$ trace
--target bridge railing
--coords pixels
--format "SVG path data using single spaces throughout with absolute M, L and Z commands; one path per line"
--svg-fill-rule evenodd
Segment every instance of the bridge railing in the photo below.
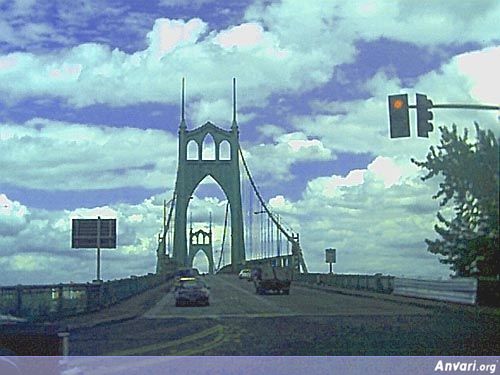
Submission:
M 23 285 L 0 287 L 0 314 L 7 314 L 25 318 L 32 321 L 56 320 L 65 317 L 100 310 L 163 283 L 172 278 L 173 274 L 160 275 L 149 274 L 142 276 L 132 276 L 128 278 L 97 283 L 78 283 L 47 285 Z
M 331 274 L 309 273 L 307 274 L 300 274 L 294 275 L 294 280 L 300 282 L 319 285 L 332 286 L 340 288 L 373 291 L 384 293 L 392 293 L 394 286 L 394 276 L 385 276 L 381 274 L 369 275 L 347 274 Z
M 476 298 L 478 290 L 478 280 L 474 278 L 458 278 L 447 280 L 424 280 L 397 278 L 395 284 L 394 294 L 403 296 L 429 299 L 473 305 L 477 303 Z

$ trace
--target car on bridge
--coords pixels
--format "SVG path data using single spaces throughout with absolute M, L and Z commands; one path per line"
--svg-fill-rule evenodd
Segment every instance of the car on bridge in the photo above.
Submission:
M 245 279 L 249 281 L 251 281 L 252 280 L 251 271 L 250 269 L 242 269 L 239 273 L 238 277 L 241 279 Z
M 176 278 L 181 277 L 196 277 L 200 275 L 198 269 L 194 268 L 185 268 L 177 271 L 175 275 Z
M 210 296 L 209 287 L 201 280 L 194 278 L 194 279 L 182 281 L 178 287 L 174 290 L 175 304 L 176 306 L 191 305 L 203 305 L 208 306 Z
M 189 268 L 185 269 L 181 269 L 176 272 L 174 278 L 174 285 L 173 283 L 174 290 L 178 288 L 183 281 L 196 279 L 201 276 L 200 275 L 198 270 L 194 268 Z
M 199 280 L 195 277 L 189 277 L 183 276 L 175 279 L 173 286 L 174 291 L 175 291 L 182 286 L 183 283 L 188 281 Z

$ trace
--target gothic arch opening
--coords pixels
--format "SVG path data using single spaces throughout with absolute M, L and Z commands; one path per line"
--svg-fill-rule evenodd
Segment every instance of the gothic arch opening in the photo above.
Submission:
M 231 158 L 231 148 L 230 144 L 226 139 L 219 144 L 219 159 L 222 160 L 230 160 Z
M 198 269 L 200 273 L 208 273 L 209 271 L 209 261 L 207 255 L 201 249 L 196 252 L 196 254 L 193 259 L 192 267 Z
M 199 160 L 199 148 L 198 143 L 194 140 L 190 140 L 187 145 L 187 160 Z
M 215 142 L 213 137 L 209 132 L 205 137 L 202 144 L 202 160 L 215 160 L 216 158 L 216 147 Z
M 196 187 L 192 195 L 193 199 L 190 199 L 187 208 L 187 214 L 188 222 L 186 228 L 186 235 L 188 239 L 188 246 L 190 246 L 190 231 L 192 227 L 193 233 L 201 229 L 207 233 L 211 227 L 212 233 L 212 252 L 214 269 L 218 266 L 221 255 L 226 208 L 228 200 L 223 190 L 217 182 L 212 176 L 207 175 Z M 227 223 L 221 262 L 220 263 L 221 267 L 227 264 L 231 263 L 231 216 L 229 210 L 228 214 Z M 208 239 L 199 234 L 196 239 L 197 244 L 190 249 L 197 251 L 193 263 L 199 257 L 206 257 L 205 253 L 198 248 L 207 244 Z M 193 267 L 198 268 L 194 263 Z M 199 255 L 201 251 L 204 255 Z

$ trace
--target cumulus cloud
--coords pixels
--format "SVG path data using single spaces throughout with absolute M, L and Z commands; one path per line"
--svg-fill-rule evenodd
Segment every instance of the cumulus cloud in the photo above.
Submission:
M 219 45 L 226 48 L 235 47 L 250 47 L 255 46 L 263 42 L 264 36 L 264 31 L 261 25 L 254 23 L 246 23 L 221 32 L 214 38 L 214 42 Z
M 252 173 L 258 176 L 258 180 L 279 181 L 287 181 L 293 177 L 289 172 L 290 166 L 297 162 L 325 160 L 330 160 L 334 157 L 329 149 L 319 140 L 312 137 L 307 137 L 303 132 L 292 132 L 294 133 L 277 134 L 271 142 L 244 147 L 244 156 Z
M 335 1 L 306 3 L 290 1 L 269 4 L 258 1 L 246 10 L 243 23 L 220 30 L 210 30 L 206 22 L 198 18 L 187 20 L 157 18 L 146 38 L 146 49 L 128 52 L 99 43 L 85 43 L 51 53 L 14 52 L 3 56 L 0 71 L 0 92 L 10 100 L 42 96 L 59 97 L 76 106 L 86 106 L 98 103 L 117 105 L 150 102 L 178 103 L 178 83 L 183 75 L 189 78 L 189 96 L 194 102 L 202 98 L 209 101 L 225 97 L 230 77 L 236 76 L 245 95 L 240 104 L 244 107 L 265 104 L 270 95 L 279 92 L 300 93 L 324 84 L 332 78 L 335 67 L 356 60 L 356 41 L 382 38 L 428 46 L 468 42 L 491 45 L 498 39 L 494 31 L 500 10 L 498 2 L 483 2 L 479 5 L 463 4 L 458 5 L 435 1 L 427 2 L 428 7 L 401 1 L 387 3 L 360 1 L 351 2 Z M 87 17 L 95 8 L 95 3 L 87 11 Z
M 166 181 L 174 181 L 177 161 L 177 146 L 175 137 L 169 133 L 153 129 L 142 130 L 128 127 L 118 128 L 102 126 L 93 126 L 55 121 L 46 119 L 32 119 L 23 124 L 3 124 L 0 128 L 0 163 L 3 169 L 0 182 L 35 189 L 62 190 L 104 189 L 126 187 L 160 188 L 165 186 Z
M 12 201 L 4 194 L 0 194 L 0 236 L 14 236 L 18 234 L 22 229 L 25 225 L 28 219 L 30 213 L 27 207 L 23 205 L 16 201 Z
M 274 92 L 288 90 L 297 92 L 327 81 L 332 64 L 325 56 L 306 54 L 291 47 L 279 46 L 279 41 L 265 31 L 260 34 L 261 27 L 255 24 L 247 24 L 221 31 L 206 33 L 207 25 L 201 19 L 193 19 L 186 22 L 181 20 L 157 19 L 148 37 L 148 46 L 145 50 L 128 53 L 96 43 L 86 43 L 56 53 L 38 54 L 17 52 L 2 56 L 3 63 L 0 72 L 0 90 L 10 100 L 39 96 L 60 97 L 75 106 L 86 106 L 98 103 L 117 105 L 148 102 L 178 102 L 178 84 L 182 75 L 189 78 L 188 99 L 196 101 L 201 98 L 208 100 L 225 97 L 231 76 L 238 77 L 239 86 L 246 94 L 246 100 L 239 103 L 242 107 L 265 103 L 267 97 Z M 254 29 L 253 48 L 232 49 L 228 47 L 248 45 L 248 41 L 243 41 L 240 27 L 246 31 L 250 28 Z
M 152 31 L 147 35 L 149 40 L 149 47 L 155 54 L 158 59 L 171 52 L 176 48 L 182 47 L 183 45 L 194 44 L 203 32 L 205 32 L 207 25 L 201 20 L 197 18 L 185 22 L 181 20 L 158 19 L 155 23 Z
M 432 46 L 443 44 L 474 42 L 484 45 L 498 41 L 498 33 L 494 32 L 500 13 L 500 4 L 494 0 L 480 2 L 463 2 L 459 4 L 434 0 L 421 1 L 417 3 L 403 0 L 384 2 L 372 0 L 360 0 L 347 2 L 340 0 L 307 3 L 290 0 L 285 0 L 278 3 L 258 1 L 247 9 L 246 19 L 259 21 L 280 37 L 311 48 L 324 38 L 353 42 L 357 40 L 375 40 L 382 37 L 393 40 L 412 43 L 417 45 Z
M 440 68 L 420 76 L 412 87 L 404 87 L 398 79 L 390 77 L 384 72 L 379 72 L 366 82 L 365 86 L 370 95 L 369 99 L 348 101 L 343 103 L 317 102 L 313 104 L 316 113 L 310 116 L 294 116 L 291 121 L 297 129 L 312 137 L 316 137 L 336 151 L 356 153 L 365 152 L 383 156 L 397 156 L 408 160 L 412 157 L 419 159 L 425 157 L 430 145 L 438 143 L 440 134 L 436 127 L 444 125 L 449 126 L 456 122 L 461 132 L 464 127 L 472 128 L 475 120 L 483 127 L 499 133 L 497 115 L 496 111 L 448 110 L 433 109 L 435 131 L 429 134 L 429 139 L 416 137 L 416 120 L 414 110 L 410 110 L 411 133 L 415 136 L 410 138 L 398 139 L 389 139 L 389 129 L 387 102 L 387 95 L 400 92 L 408 93 L 410 104 L 415 102 L 415 93 L 424 93 L 437 104 L 450 103 L 474 104 L 479 103 L 492 104 L 500 102 L 500 94 L 494 88 L 499 86 L 498 75 L 494 75 L 493 65 L 500 61 L 500 48 L 496 47 L 458 55 L 443 63 Z
M 447 270 L 426 252 L 423 239 L 434 235 L 432 227 L 438 204 L 429 198 L 436 192 L 434 183 L 422 183 L 409 157 L 422 159 L 439 135 L 435 130 L 428 139 L 388 140 L 387 94 L 424 92 L 436 102 L 500 102 L 498 95 L 498 47 L 487 47 L 499 43 L 496 28 L 500 5 L 497 1 L 458 4 L 440 1 L 410 2 L 343 1 L 307 2 L 285 0 L 280 2 L 258 1 L 248 7 L 243 20 L 222 30 L 210 29 L 208 23 L 198 18 L 187 20 L 160 18 L 151 23 L 142 49 L 126 50 L 105 45 L 106 34 L 87 39 L 96 41 L 77 45 L 55 33 L 51 25 L 31 23 L 25 28 L 15 27 L 0 16 L 0 41 L 19 46 L 16 51 L 0 56 L 0 92 L 7 103 L 28 98 L 61 98 L 70 105 L 80 107 L 100 103 L 117 106 L 153 102 L 178 103 L 180 78 L 187 77 L 187 100 L 190 119 L 199 124 L 207 120 L 223 123 L 231 118 L 230 77 L 238 77 L 242 127 L 254 115 L 249 111 L 265 104 L 272 95 L 285 93 L 293 97 L 331 81 L 337 66 L 356 62 L 356 42 L 386 39 L 437 49 L 446 45 L 470 42 L 485 48 L 454 57 L 437 69 L 420 77 L 408 88 L 385 71 L 377 73 L 363 86 L 370 98 L 339 103 L 315 102 L 313 115 L 290 116 L 292 132 L 270 123 L 257 129 L 267 142 L 247 145 L 245 155 L 255 177 L 265 183 L 290 179 L 289 167 L 300 161 L 332 160 L 338 152 L 379 155 L 367 168 L 353 170 L 343 176 L 322 176 L 309 181 L 301 199 L 294 201 L 278 195 L 269 204 L 300 232 L 306 259 L 312 271 L 324 271 L 324 248 L 338 247 L 338 272 L 381 272 L 419 276 L 447 275 Z M 0 183 L 39 189 L 66 190 L 130 187 L 158 188 L 175 179 L 177 149 L 175 136 L 159 131 L 74 124 L 35 118 L 23 124 L 4 123 L 0 128 L 0 163 L 3 169 Z M 12 283 L 23 282 L 22 274 L 50 275 L 36 282 L 87 281 L 93 276 L 95 256 L 91 251 L 69 251 L 69 218 L 107 215 L 118 219 L 120 249 L 104 253 L 103 274 L 118 278 L 152 271 L 162 200 L 155 196 L 137 205 L 124 204 L 71 211 L 45 211 L 27 207 L 0 194 L 0 265 L 7 270 Z M 435 123 L 471 126 L 474 119 L 498 132 L 495 114 L 435 110 Z M 211 211 L 218 223 L 223 221 L 225 202 L 218 198 L 194 198 L 190 205 L 195 223 L 202 226 Z M 62 21 L 78 29 L 98 6 L 93 1 L 80 12 L 60 14 Z M 56 51 L 22 52 L 25 47 L 49 38 L 67 47 Z M 22 18 L 38 9 L 33 2 L 18 2 L 8 10 Z M 105 12 L 123 16 L 124 9 L 107 8 Z M 219 223 L 214 230 L 220 239 L 223 230 Z M 161 0 L 165 7 L 178 2 Z M 139 13 L 134 20 L 145 22 Z
M 74 211 L 49 211 L 33 208 L 23 222 L 18 225 L 16 236 L 14 237 L 2 232 L 0 236 L 1 261 L 3 273 L 0 277 L 0 284 L 13 283 L 35 283 L 73 281 L 80 282 L 89 281 L 95 276 L 95 252 L 90 249 L 71 249 L 71 218 L 117 218 L 118 250 L 103 250 L 103 275 L 107 278 L 127 277 L 131 274 L 143 274 L 154 271 L 155 262 L 156 236 L 159 227 L 158 223 L 161 216 L 161 206 L 155 205 L 152 197 L 138 205 L 122 205 L 99 207 L 88 209 L 78 209 Z M 8 214 L 11 219 L 16 217 L 16 213 L 13 211 Z M 0 195 L 3 201 L 11 202 L 4 195 Z M 144 221 L 138 222 L 137 217 L 142 217 Z M 5 215 L 1 214 L 3 224 Z
M 272 211 L 279 214 L 284 225 L 300 233 L 306 261 L 311 272 L 324 272 L 324 248 L 334 247 L 338 249 L 337 272 L 352 273 L 372 273 L 381 272 L 398 276 L 425 277 L 429 278 L 446 277 L 449 273 L 446 267 L 439 264 L 437 258 L 427 252 L 424 239 L 436 236 L 433 229 L 438 203 L 430 198 L 437 190 L 437 182 L 420 182 L 420 173 L 416 167 L 410 168 L 398 158 L 378 157 L 364 169 L 354 170 L 344 176 L 319 177 L 310 181 L 301 198 L 294 202 L 281 195 L 268 200 Z M 105 278 L 115 278 L 154 271 L 157 236 L 163 226 L 161 222 L 163 199 L 171 196 L 171 192 L 149 198 L 138 204 L 121 204 L 70 211 L 49 211 L 27 208 L 20 203 L 11 201 L 4 195 L 0 196 L 3 203 L 9 207 L 2 210 L 2 221 L 14 221 L 15 216 L 24 218 L 17 222 L 15 237 L 7 233 L 0 233 L 1 263 L 5 271 L 0 278 L 0 284 L 13 283 L 26 282 L 27 277 L 34 282 L 87 281 L 94 277 L 95 255 L 91 250 L 72 250 L 69 243 L 71 218 L 94 218 L 98 216 L 118 219 L 118 249 L 105 251 L 103 255 L 103 274 Z M 196 193 L 190 202 L 188 217 L 195 230 L 208 227 L 208 219 L 212 217 L 217 260 L 221 244 L 226 200 L 212 197 L 199 198 Z M 247 243 L 247 255 L 252 256 L 259 252 L 255 241 L 252 248 Z M 196 262 L 206 263 L 202 256 Z
M 0 276 L 0 285 L 54 283 L 74 281 L 79 282 L 86 282 L 95 278 L 95 252 L 91 249 L 71 249 L 71 218 L 115 218 L 117 222 L 117 248 L 102 250 L 102 274 L 105 279 L 124 278 L 132 274 L 140 275 L 155 271 L 158 235 L 162 230 L 163 199 L 172 196 L 170 192 L 145 199 L 138 204 L 119 203 L 114 205 L 73 210 L 51 211 L 33 208 L 29 210 L 21 203 L 10 200 L 5 194 L 0 194 L 0 262 L 2 269 Z M 223 234 L 224 216 L 226 201 L 211 197 L 201 198 L 195 196 L 189 205 L 189 217 L 195 230 L 202 228 L 208 229 L 210 215 L 213 221 L 214 250 L 220 251 Z
M 301 242 L 308 267 L 317 272 L 327 271 L 324 261 L 324 248 L 337 247 L 338 260 L 336 270 L 341 273 L 371 273 L 382 272 L 386 274 L 433 278 L 446 277 L 449 273 L 448 268 L 438 263 L 438 258 L 427 252 L 424 239 L 435 237 L 433 228 L 438 205 L 431 197 L 435 192 L 437 187 L 434 183 L 423 182 L 419 180 L 420 174 L 415 170 L 411 171 L 395 159 L 378 157 L 365 169 L 352 171 L 345 177 L 340 176 L 320 177 L 310 181 L 301 199 L 293 202 L 279 195 L 269 201 L 271 208 L 277 213 L 294 229 L 301 234 Z

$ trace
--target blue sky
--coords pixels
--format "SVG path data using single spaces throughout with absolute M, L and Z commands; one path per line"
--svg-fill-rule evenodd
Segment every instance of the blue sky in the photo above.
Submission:
M 170 199 L 175 181 L 181 76 L 186 78 L 187 123 L 190 130 L 208 121 L 229 129 L 231 118 L 231 79 L 237 77 L 239 138 L 253 175 L 273 210 L 301 235 L 306 261 L 313 272 L 327 272 L 323 250 L 328 247 L 338 248 L 336 271 L 348 273 L 377 273 L 432 278 L 446 277 L 450 272 L 426 251 L 425 238 L 435 238 L 433 229 L 438 203 L 431 199 L 440 181 L 420 182 L 422 172 L 410 163 L 410 157 L 423 160 L 431 144 L 437 144 L 440 132 L 434 131 L 428 139 L 413 138 L 392 140 L 388 138 L 387 94 L 408 93 L 412 103 L 416 92 L 427 94 L 435 103 L 500 103 L 498 66 L 500 62 L 499 34 L 500 6 L 497 1 L 325 1 L 193 1 L 161 0 L 144 2 L 110 1 L 59 2 L 21 0 L 0 2 L 0 267 L 0 284 L 88 281 L 95 277 L 94 251 L 69 249 L 70 217 L 110 216 L 118 219 L 119 248 L 104 252 L 102 277 L 109 279 L 154 271 L 156 238 L 161 227 L 163 199 Z M 200 186 L 190 206 L 198 226 L 205 226 L 209 211 L 214 214 L 216 243 L 220 243 L 225 199 L 219 188 L 210 183 Z M 435 124 L 473 128 L 474 120 L 499 135 L 498 112 L 434 110 Z M 197 258 L 197 266 L 206 267 L 206 260 Z

